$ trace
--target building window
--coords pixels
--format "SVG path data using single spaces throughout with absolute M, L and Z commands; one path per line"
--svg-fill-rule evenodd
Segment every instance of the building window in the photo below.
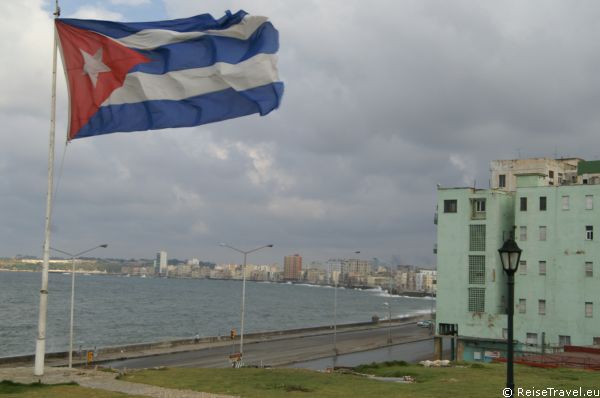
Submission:
M 468 291 L 469 295 L 468 300 L 468 311 L 471 312 L 483 313 L 485 309 L 485 288 L 469 288 Z
M 586 240 L 593 240 L 593 226 L 589 225 L 588 224 L 585 228 L 586 232 Z
M 486 200 L 484 199 L 474 199 L 475 211 L 478 212 L 485 212 L 486 210 L 485 203 L 486 205 Z
M 546 241 L 546 237 L 547 227 L 545 226 L 540 226 L 539 229 L 539 240 L 542 241 Z
M 591 318 L 592 316 L 593 318 L 593 302 L 586 302 L 585 305 L 585 317 Z
M 542 211 L 546 211 L 547 207 L 547 199 L 545 196 L 541 196 L 540 198 L 539 196 L 539 210 Z
M 526 260 L 521 260 L 519 264 L 519 271 L 521 275 L 526 275 L 527 273 L 527 264 Z
M 600 337 L 593 337 L 593 345 L 596 346 L 596 345 L 600 346 Z
M 469 284 L 485 284 L 485 256 L 479 255 L 469 255 Z
M 519 236 L 519 240 L 522 241 L 526 241 L 527 239 L 527 227 L 525 226 L 520 226 L 519 231 L 520 232 Z
M 585 207 L 588 211 L 589 210 L 593 209 L 593 195 L 586 195 L 585 198 Z
M 585 276 L 588 277 L 593 277 L 593 262 L 585 262 Z
M 553 179 L 554 177 L 554 172 L 553 170 L 549 170 L 549 174 L 548 175 L 550 179 Z
M 470 240 L 469 251 L 485 251 L 485 247 L 486 227 L 485 225 L 469 225 L 470 233 Z
M 537 345 L 538 337 L 537 333 L 527 333 L 526 336 L 526 344 L 529 345 Z
M 522 314 L 525 314 L 526 312 L 526 299 L 519 299 L 518 308 L 518 312 Z
M 546 300 L 538 300 L 538 314 L 541 315 L 545 315 L 546 313 Z
M 562 209 L 565 210 L 569 210 L 569 196 L 562 196 Z
M 539 261 L 539 275 L 546 275 L 546 261 Z
M 559 346 L 562 347 L 571 345 L 571 341 L 570 336 L 563 335 L 559 335 Z
M 484 198 L 479 198 L 475 199 L 472 199 L 471 203 L 472 207 L 472 218 L 475 219 L 485 219 L 486 213 L 485 215 L 486 209 L 486 199 Z
M 456 213 L 457 211 L 457 200 L 455 199 L 451 200 L 444 200 L 444 213 Z
M 506 175 L 502 174 L 501 174 L 497 177 L 499 177 L 499 182 L 498 186 L 501 188 L 507 187 L 506 186 Z
M 521 197 L 520 200 L 520 211 L 527 211 L 527 197 Z

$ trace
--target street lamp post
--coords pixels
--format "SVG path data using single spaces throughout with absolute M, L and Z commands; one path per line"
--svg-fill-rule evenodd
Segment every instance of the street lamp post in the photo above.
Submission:
M 243 350 L 244 328 L 245 301 L 246 270 L 247 260 L 247 255 L 251 253 L 267 247 L 272 248 L 273 244 L 264 245 L 247 251 L 242 250 L 229 245 L 225 243 L 221 243 L 220 246 L 228 248 L 243 254 L 244 258 L 242 271 L 243 275 L 242 292 L 241 317 L 240 338 L 240 358 L 243 358 Z
M 518 269 L 520 258 L 522 251 L 516 243 L 512 235 L 504 243 L 502 247 L 498 249 L 503 269 L 507 275 L 508 279 L 508 303 L 507 314 L 508 320 L 507 353 L 507 377 L 506 386 L 514 393 L 514 371 L 513 367 L 514 359 L 513 331 L 514 301 L 514 275 Z
M 392 343 L 391 330 L 392 325 L 391 314 L 391 304 L 387 302 L 384 302 L 383 305 L 388 308 L 388 332 L 387 343 L 390 344 Z
M 341 275 L 341 269 L 340 271 L 335 279 L 334 284 L 334 325 L 333 346 L 334 353 L 337 357 L 338 354 L 337 343 L 337 294 L 339 278 Z M 360 251 L 355 251 L 354 254 L 360 254 Z
M 92 251 L 98 248 L 105 248 L 109 245 L 105 244 L 102 244 L 89 249 L 88 249 L 76 254 L 72 254 L 52 247 L 50 247 L 50 250 L 70 256 L 72 261 L 72 271 L 71 292 L 70 315 L 70 329 L 69 346 L 68 367 L 72 368 L 73 337 L 74 335 L 73 330 L 74 326 L 74 303 L 75 281 L 75 263 L 76 259 L 82 255 Z

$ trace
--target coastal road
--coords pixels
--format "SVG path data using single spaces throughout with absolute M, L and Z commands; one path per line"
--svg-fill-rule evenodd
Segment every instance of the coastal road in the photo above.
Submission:
M 244 343 L 244 361 L 246 365 L 265 365 L 278 366 L 325 357 L 333 355 L 333 333 L 309 334 L 305 336 L 274 339 Z M 192 351 L 174 353 L 106 362 L 102 365 L 120 369 L 124 368 L 131 369 L 163 366 L 174 367 L 229 367 L 228 356 L 240 348 L 237 340 L 235 346 L 220 346 Z M 337 345 L 339 354 L 370 350 L 381 347 L 387 346 L 388 330 L 391 330 L 393 344 L 407 343 L 431 338 L 428 328 L 420 328 L 414 323 L 394 325 L 389 329 L 385 326 L 364 330 L 337 331 Z M 429 341 L 431 349 L 427 352 L 421 351 L 424 343 L 417 345 L 406 344 L 408 357 L 403 357 L 401 352 L 399 359 L 410 361 L 421 359 L 433 352 L 433 343 Z

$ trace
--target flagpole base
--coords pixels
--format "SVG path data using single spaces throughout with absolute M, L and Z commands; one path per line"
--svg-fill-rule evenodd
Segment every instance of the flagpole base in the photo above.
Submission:
M 34 370 L 34 376 L 43 376 L 44 372 L 44 368 L 45 346 L 45 339 L 40 339 L 38 338 L 36 342 L 36 350 Z

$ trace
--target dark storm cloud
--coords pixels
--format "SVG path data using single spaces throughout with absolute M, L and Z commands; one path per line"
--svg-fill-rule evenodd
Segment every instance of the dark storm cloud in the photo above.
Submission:
M 76 141 L 68 146 L 54 214 L 54 242 L 68 250 L 110 240 L 110 255 L 126 257 L 151 257 L 156 250 L 166 249 L 171 257 L 193 257 L 216 261 L 238 261 L 232 254 L 216 245 L 222 241 L 245 247 L 275 242 L 276 248 L 253 256 L 254 261 L 282 262 L 281 255 L 299 252 L 309 259 L 323 260 L 359 249 L 365 256 L 408 263 L 433 264 L 432 246 L 435 241 L 434 211 L 437 185 L 488 187 L 490 159 L 538 156 L 574 156 L 597 159 L 600 96 L 598 43 L 600 7 L 596 2 L 536 1 L 531 2 L 427 1 L 208 1 L 201 4 L 182 0 L 165 0 L 166 17 L 182 17 L 207 11 L 218 17 L 227 7 L 270 16 L 281 34 L 280 73 L 287 87 L 281 109 L 265 117 L 250 117 L 189 129 L 112 135 Z M 4 94 L 0 94 L 3 156 L 0 160 L 1 255 L 40 251 L 44 209 L 50 52 L 39 39 L 50 33 L 50 19 L 33 0 L 22 5 L 0 5 L 0 11 L 29 20 L 38 28 L 20 40 L 20 48 L 3 41 L 1 50 L 17 52 L 21 61 L 3 67 Z M 59 80 L 59 137 L 64 137 L 66 114 L 64 79 Z M 111 3 L 103 10 L 91 1 L 85 12 L 123 15 L 124 10 Z M 19 24 L 7 24 L 4 37 L 18 37 Z

